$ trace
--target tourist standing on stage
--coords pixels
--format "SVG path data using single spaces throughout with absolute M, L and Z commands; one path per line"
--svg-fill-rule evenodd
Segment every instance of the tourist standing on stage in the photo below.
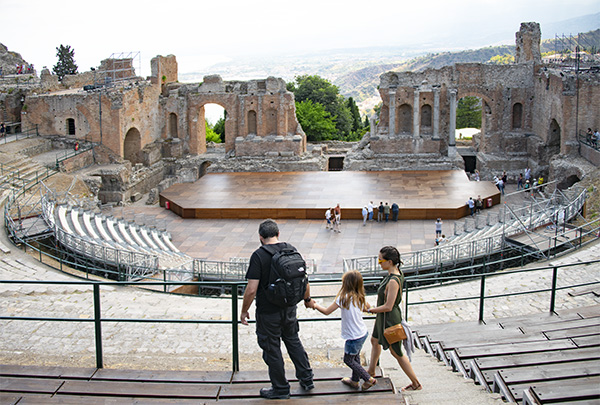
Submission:
M 367 206 L 368 211 L 369 215 L 368 220 L 371 221 L 373 220 L 373 210 L 374 208 L 373 201 L 370 201 L 368 205 Z
M 341 208 L 339 203 L 338 203 L 335 208 L 334 211 L 337 228 L 337 233 L 341 232 Z
M 332 208 L 328 208 L 325 213 L 326 223 L 326 229 L 333 229 L 333 226 L 331 218 L 332 216 Z
M 399 208 L 398 204 L 394 202 L 391 207 L 392 215 L 392 219 L 394 222 L 398 221 L 399 213 Z
M 256 296 L 256 332 L 259 345 L 263 351 L 263 358 L 268 367 L 269 376 L 272 387 L 260 389 L 260 396 L 269 399 L 288 399 L 290 395 L 290 385 L 285 375 L 284 362 L 281 351 L 281 340 L 283 340 L 289 356 L 294 364 L 300 385 L 305 390 L 314 389 L 313 374 L 307 354 L 298 336 L 299 326 L 296 314 L 296 306 L 282 307 L 267 300 L 266 291 L 268 287 L 272 256 L 266 249 L 261 247 L 254 251 L 251 257 L 246 277 L 248 283 L 244 294 L 240 320 L 243 325 L 248 325 L 249 309 Z M 275 221 L 268 219 L 260 224 L 258 233 L 261 245 L 271 245 L 278 250 L 287 247 L 293 247 L 287 243 L 279 242 L 279 229 Z M 308 286 L 304 295 L 305 307 L 310 301 L 310 289 Z
M 363 226 L 366 226 L 366 222 L 368 217 L 368 209 L 365 205 L 365 207 L 363 207 L 362 212 L 363 222 Z
M 442 227 L 443 221 L 442 223 L 441 218 L 437 218 L 436 222 L 435 223 L 435 228 L 436 238 L 442 235 Z
M 389 202 L 386 202 L 384 207 L 384 211 L 385 221 L 387 223 L 389 219 L 390 211 L 390 207 L 388 203 Z
M 382 222 L 383 221 L 384 209 L 383 202 L 380 202 L 380 204 L 378 208 L 378 222 Z
M 367 312 L 376 314 L 376 319 L 371 340 L 372 347 L 371 352 L 371 357 L 368 371 L 371 376 L 375 375 L 376 368 L 382 349 L 386 350 L 389 348 L 392 355 L 398 362 L 401 368 L 412 382 L 401 390 L 405 391 L 416 390 L 421 390 L 422 386 L 417 377 L 408 358 L 404 356 L 401 347 L 402 341 L 390 345 L 387 341 L 383 333 L 385 328 L 396 325 L 402 322 L 402 314 L 399 305 L 402 298 L 402 291 L 404 276 L 399 267 L 401 263 L 399 251 L 393 246 L 386 246 L 380 249 L 378 260 L 380 267 L 389 273 L 382 281 L 378 290 L 377 297 L 377 306 L 369 308 Z

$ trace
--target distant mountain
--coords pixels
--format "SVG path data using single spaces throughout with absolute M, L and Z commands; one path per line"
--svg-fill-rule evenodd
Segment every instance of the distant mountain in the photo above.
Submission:
M 447 52 L 433 53 L 396 64 L 385 64 L 372 66 L 350 72 L 335 79 L 333 83 L 337 85 L 344 96 L 354 98 L 362 112 L 370 114 L 372 109 L 379 101 L 377 87 L 379 83 L 379 77 L 382 73 L 390 71 L 420 71 L 430 68 L 436 69 L 458 63 L 486 63 L 494 56 L 507 54 L 514 55 L 516 46 L 503 45 L 505 46 L 486 47 L 480 49 L 455 52 Z M 540 47 L 542 52 L 560 50 L 568 43 L 575 44 L 578 40 L 580 47 L 600 49 L 600 28 L 593 31 L 587 32 L 573 38 L 575 41 L 557 40 L 553 39 L 543 40 Z
M 541 27 L 542 33 L 542 39 L 551 39 L 556 37 L 554 36 L 571 35 L 575 36 L 580 33 L 596 30 L 600 28 L 600 11 L 599 13 L 578 17 L 562 21 L 550 23 L 546 23 Z

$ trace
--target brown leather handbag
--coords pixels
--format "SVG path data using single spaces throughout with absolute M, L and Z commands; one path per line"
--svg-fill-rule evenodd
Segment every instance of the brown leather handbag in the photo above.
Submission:
M 384 336 L 390 345 L 397 342 L 407 339 L 406 333 L 404 329 L 401 324 L 397 324 L 387 328 L 384 331 Z

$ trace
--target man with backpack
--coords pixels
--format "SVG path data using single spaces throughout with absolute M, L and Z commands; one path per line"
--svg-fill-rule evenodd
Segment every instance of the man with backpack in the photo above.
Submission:
M 281 340 L 283 340 L 290 358 L 294 364 L 300 385 L 305 390 L 314 389 L 313 374 L 308 357 L 298 336 L 299 324 L 296 315 L 296 304 L 304 299 L 305 306 L 311 300 L 305 261 L 292 245 L 279 241 L 279 230 L 275 221 L 268 219 L 259 224 L 259 237 L 262 246 L 252 253 L 246 277 L 248 282 L 244 295 L 240 318 L 241 324 L 248 325 L 249 309 L 256 296 L 256 332 L 259 345 L 263 351 L 263 359 L 267 365 L 272 386 L 260 389 L 260 396 L 269 399 L 289 399 L 290 385 L 285 375 L 284 363 L 281 351 Z

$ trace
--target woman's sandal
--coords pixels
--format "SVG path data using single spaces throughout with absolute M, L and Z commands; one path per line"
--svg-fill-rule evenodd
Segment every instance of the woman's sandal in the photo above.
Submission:
M 402 388 L 401 391 L 417 391 L 422 389 L 422 385 L 419 383 L 416 387 L 411 384 L 407 386 Z
M 361 389 L 364 391 L 368 390 L 368 389 L 377 384 L 377 380 L 374 378 L 372 376 L 369 380 L 364 382 Z
M 341 379 L 341 381 L 342 383 L 352 388 L 357 389 L 359 388 L 359 382 L 356 382 L 352 380 L 352 379 L 348 377 L 345 377 Z

